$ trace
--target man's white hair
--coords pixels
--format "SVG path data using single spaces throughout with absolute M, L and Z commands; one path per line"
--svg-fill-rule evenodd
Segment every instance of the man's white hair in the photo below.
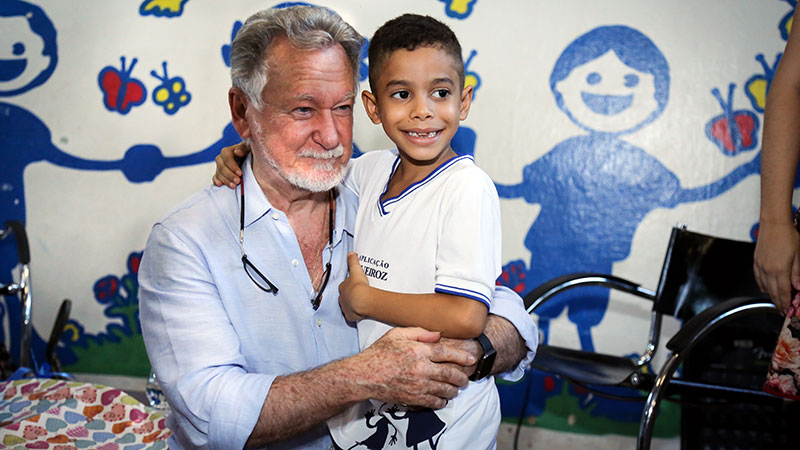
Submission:
M 242 90 L 254 107 L 260 111 L 263 106 L 261 95 L 268 78 L 268 64 L 266 60 L 266 53 L 272 43 L 280 36 L 286 36 L 294 47 L 301 49 L 326 49 L 338 44 L 344 49 L 350 64 L 356 87 L 359 77 L 359 69 L 361 49 L 365 41 L 363 37 L 337 14 L 329 9 L 315 6 L 294 6 L 288 8 L 263 10 L 250 16 L 239 30 L 232 44 L 231 53 L 231 73 L 232 85 Z

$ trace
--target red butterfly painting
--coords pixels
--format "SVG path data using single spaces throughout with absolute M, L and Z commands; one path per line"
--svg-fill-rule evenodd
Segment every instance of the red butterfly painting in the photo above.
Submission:
M 719 103 L 723 110 L 723 114 L 717 116 L 707 123 L 705 128 L 706 136 L 722 150 L 727 156 L 733 156 L 743 151 L 754 149 L 758 144 L 759 121 L 757 116 L 749 110 L 733 110 L 733 96 L 736 85 L 730 83 L 727 102 L 722 96 L 718 88 L 712 89 L 712 93 Z
M 128 113 L 132 107 L 140 105 L 146 100 L 147 94 L 146 88 L 142 82 L 130 76 L 133 69 L 137 62 L 135 57 L 126 71 L 125 63 L 126 65 L 125 57 L 121 57 L 121 70 L 111 66 L 107 66 L 101 70 L 98 76 L 98 84 L 104 96 L 103 101 L 106 108 L 112 112 L 116 111 L 123 115 Z

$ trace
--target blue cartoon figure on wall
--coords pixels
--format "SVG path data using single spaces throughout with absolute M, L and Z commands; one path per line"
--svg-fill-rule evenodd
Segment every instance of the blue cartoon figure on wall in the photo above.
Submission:
M 11 0 L 0 3 L 0 26 L 4 31 L 0 36 L 0 96 L 6 97 L 24 93 L 44 83 L 51 75 L 55 69 L 58 57 L 57 52 L 56 31 L 50 20 L 39 7 L 20 1 Z M 52 144 L 49 129 L 38 117 L 24 108 L 0 101 L 0 151 L 3 163 L 0 167 L 0 221 L 14 220 L 25 221 L 25 203 L 23 181 L 23 172 L 26 166 L 34 162 L 46 160 L 65 167 L 82 167 L 94 163 L 66 154 Z M 18 358 L 20 345 L 21 314 L 19 300 L 14 296 L 7 296 L 5 300 L 5 317 L 0 318 L 0 339 L 10 338 L 10 351 Z M 18 261 L 16 248 L 11 239 L 0 241 L 0 283 L 12 282 L 12 272 Z M 32 345 L 43 349 L 44 343 L 35 332 Z M 9 333 L 5 332 L 4 324 L 9 325 Z
M 3 163 L 0 167 L 0 223 L 10 220 L 26 221 L 24 170 L 30 164 L 43 160 L 62 167 L 86 170 L 121 170 L 130 182 L 152 181 L 163 169 L 211 161 L 223 146 L 238 143 L 238 136 L 232 126 L 228 125 L 223 132 L 223 137 L 207 148 L 188 155 L 164 157 L 155 145 L 143 144 L 133 146 L 118 160 L 89 160 L 66 153 L 53 144 L 51 133 L 47 125 L 32 112 L 21 106 L 0 101 L 0 159 Z M 40 7 L 20 0 L 6 0 L 0 3 L 0 71 L 0 97 L 8 97 L 25 93 L 45 83 L 56 69 L 58 59 L 57 32 L 51 20 Z M 4 306 L 0 302 L 0 341 L 8 340 L 8 347 L 15 360 L 19 360 L 21 317 L 19 298 L 7 295 Z M 0 283 L 11 283 L 18 259 L 13 239 L 0 240 Z M 46 344 L 34 329 L 31 348 L 36 354 L 43 354 Z
M 759 172 L 759 156 L 743 164 L 721 179 L 705 186 L 684 189 L 678 177 L 653 156 L 621 138 L 649 125 L 663 113 L 669 99 L 670 79 L 668 62 L 655 44 L 641 32 L 626 26 L 601 26 L 586 33 L 572 42 L 558 58 L 550 77 L 550 86 L 558 107 L 586 134 L 567 139 L 524 168 L 522 181 L 512 185 L 496 185 L 501 198 L 524 198 L 527 202 L 541 204 L 541 211 L 525 237 L 524 244 L 532 255 L 529 266 L 515 277 L 524 279 L 524 285 L 508 283 L 525 292 L 550 279 L 572 272 L 612 273 L 613 265 L 629 256 L 633 237 L 638 225 L 648 213 L 658 208 L 672 208 L 683 203 L 705 200 L 720 195 L 748 175 Z M 582 349 L 594 350 L 591 330 L 603 320 L 608 304 L 608 289 L 588 288 L 572 294 L 568 292 L 538 311 L 539 326 L 547 343 L 550 322 L 567 309 L 567 318 L 576 325 Z M 506 267 L 519 271 L 524 262 L 515 260 Z

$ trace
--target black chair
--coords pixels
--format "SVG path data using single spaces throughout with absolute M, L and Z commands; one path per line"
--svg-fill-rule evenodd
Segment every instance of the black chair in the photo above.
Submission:
M 743 386 L 717 379 L 712 382 L 687 378 L 685 366 L 681 376 L 675 375 L 677 369 L 686 359 L 687 353 L 714 330 L 742 316 L 752 314 L 767 314 L 772 320 L 765 326 L 773 347 L 781 321 L 777 311 L 767 297 L 758 290 L 752 273 L 754 244 L 709 236 L 688 231 L 684 226 L 672 230 L 657 289 L 653 291 L 624 279 L 605 274 L 580 273 L 556 278 L 536 288 L 524 298 L 529 313 L 533 313 L 543 304 L 564 291 L 584 286 L 601 286 L 631 294 L 635 297 L 652 303 L 649 337 L 641 357 L 635 360 L 620 356 L 589 352 L 541 344 L 532 365 L 536 369 L 555 374 L 586 389 L 607 395 L 601 387 L 618 386 L 631 388 L 647 393 L 637 444 L 639 449 L 649 449 L 655 417 L 661 400 L 666 397 L 680 396 L 680 402 L 690 403 L 700 395 L 735 400 L 772 397 L 760 390 L 760 385 Z M 671 353 L 657 376 L 646 370 L 658 347 L 663 315 L 673 316 L 683 322 L 682 329 L 666 344 Z M 761 358 L 770 359 L 768 353 Z

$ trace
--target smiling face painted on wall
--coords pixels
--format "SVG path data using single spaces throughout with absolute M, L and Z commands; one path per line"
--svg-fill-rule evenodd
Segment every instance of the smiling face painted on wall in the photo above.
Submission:
M 557 103 L 573 122 L 585 130 L 595 133 L 622 134 L 632 132 L 652 121 L 664 111 L 669 95 L 669 67 L 662 53 L 651 40 L 637 30 L 624 26 L 603 26 L 590 31 L 576 39 L 567 47 L 557 61 L 550 78 L 551 87 Z
M 51 22 L 40 8 L 23 2 L 11 1 L 0 5 L 0 27 L 3 31 L 0 35 L 0 96 L 16 95 L 38 86 L 47 80 L 55 68 L 57 58 L 56 51 L 56 32 Z
M 598 132 L 617 133 L 632 129 L 643 123 L 657 110 L 659 105 L 655 99 L 655 88 L 653 75 L 635 70 L 621 62 L 614 52 L 610 51 L 600 57 L 574 69 L 567 78 L 557 83 L 555 88 L 563 97 L 564 106 L 572 120 L 584 128 Z

